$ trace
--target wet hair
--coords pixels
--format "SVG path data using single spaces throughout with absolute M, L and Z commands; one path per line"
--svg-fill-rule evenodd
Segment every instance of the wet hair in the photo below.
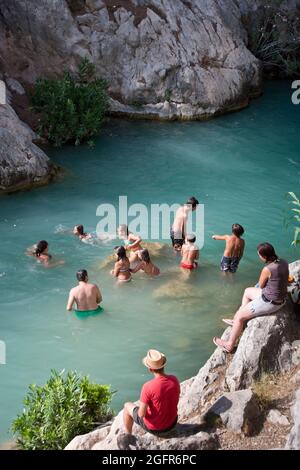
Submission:
M 192 243 L 194 243 L 196 240 L 196 235 L 194 234 L 188 234 L 186 238 L 188 239 L 186 240 Z
M 129 234 L 129 230 L 127 225 L 126 224 L 122 224 L 118 227 L 118 231 L 122 231 L 126 233 L 127 237 Z
M 84 230 L 84 229 L 83 225 L 79 224 L 81 225 L 76 225 L 75 227 L 79 235 L 85 235 Z
M 244 228 L 239 224 L 233 224 L 232 227 L 232 233 L 238 237 L 242 236 L 244 232 Z
M 42 241 L 39 241 L 36 247 L 34 252 L 35 256 L 40 257 L 40 256 L 45 250 L 48 246 L 48 242 L 44 240 L 40 240 Z
M 186 205 L 191 205 L 192 209 L 195 209 L 196 207 L 199 203 L 199 202 L 195 197 L 191 197 L 187 200 Z
M 141 254 L 141 259 L 148 264 L 151 260 L 150 261 L 150 257 L 148 249 L 143 249 L 142 251 L 141 249 L 140 256 Z
M 258 245 L 257 250 L 260 256 L 264 258 L 266 261 L 267 262 L 275 262 L 279 261 L 279 259 L 276 253 L 274 248 L 270 243 L 266 242 Z
M 86 281 L 88 277 L 88 274 L 87 270 L 83 269 L 77 271 L 76 276 L 78 281 Z
M 123 247 L 125 246 L 116 246 L 114 249 L 114 250 L 118 257 L 118 260 L 121 260 L 126 258 L 127 257 L 125 248 Z

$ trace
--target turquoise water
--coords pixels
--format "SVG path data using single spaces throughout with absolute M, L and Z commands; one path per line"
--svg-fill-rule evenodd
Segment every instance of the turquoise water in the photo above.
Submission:
M 41 384 L 48 378 L 51 369 L 75 369 L 102 383 L 110 383 L 116 392 L 114 407 L 119 410 L 124 401 L 137 398 L 142 384 L 149 377 L 140 360 L 149 347 L 160 349 L 168 356 L 168 372 L 176 373 L 181 381 L 195 374 L 214 349 L 211 338 L 224 330 L 220 318 L 230 315 L 238 306 L 243 289 L 256 281 L 262 266 L 257 257 L 255 248 L 258 243 L 267 240 L 274 244 L 279 254 L 291 261 L 300 256 L 290 245 L 292 233 L 284 227 L 285 210 L 288 205 L 284 195 L 289 191 L 299 192 L 300 164 L 299 152 L 300 136 L 299 128 L 300 108 L 291 104 L 290 82 L 275 82 L 267 85 L 264 96 L 253 102 L 248 109 L 208 122 L 171 123 L 112 121 L 107 124 L 94 149 L 67 147 L 51 153 L 52 159 L 66 168 L 65 178 L 47 187 L 0 198 L 0 226 L 1 234 L 0 257 L 0 339 L 7 344 L 7 365 L 0 365 L 0 442 L 9 439 L 8 429 L 12 420 L 22 409 L 22 400 L 30 382 Z M 176 269 L 178 261 L 170 251 L 156 261 L 164 273 L 163 277 L 150 280 L 138 274 L 132 283 L 118 287 L 110 277 L 108 269 L 100 269 L 100 262 L 110 254 L 115 242 L 90 247 L 61 230 L 82 222 L 87 230 L 94 230 L 99 219 L 96 215 L 96 207 L 103 202 L 117 204 L 119 195 L 128 195 L 128 203 L 180 203 L 193 194 L 205 205 L 205 244 L 201 254 L 201 267 L 186 284 Z M 69 289 L 76 284 L 74 275 L 77 268 L 88 268 L 91 280 L 98 283 L 103 293 L 105 311 L 101 315 L 82 320 L 64 310 Z M 237 275 L 226 279 L 219 273 L 218 266 L 224 243 L 211 240 L 212 233 L 227 233 L 234 221 L 245 226 L 246 252 Z M 51 253 L 66 261 L 64 266 L 47 270 L 23 254 L 26 248 L 39 239 L 48 239 Z

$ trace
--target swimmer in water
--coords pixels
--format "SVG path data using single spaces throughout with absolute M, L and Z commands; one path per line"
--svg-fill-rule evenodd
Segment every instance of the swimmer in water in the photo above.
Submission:
M 52 256 L 48 253 L 49 245 L 47 241 L 43 240 L 41 240 L 35 245 L 30 249 L 28 250 L 26 254 L 28 255 L 35 256 L 40 263 L 47 267 L 53 267 L 64 264 L 64 260 L 59 260 L 55 262 L 52 261 Z
M 111 272 L 112 275 L 118 279 L 118 281 L 123 282 L 128 282 L 131 280 L 130 263 L 125 250 L 124 246 L 118 246 L 114 248 L 115 255 L 117 259 L 114 268 Z
M 100 305 L 102 301 L 102 296 L 100 291 L 97 285 L 88 282 L 88 272 L 84 269 L 80 269 L 82 270 L 77 271 L 76 276 L 79 284 L 75 287 L 70 290 L 68 301 L 66 309 L 70 312 L 73 308 L 74 303 L 76 302 L 77 310 L 83 312 L 96 312 L 101 310 Z
M 232 224 L 232 235 L 214 235 L 211 237 L 215 240 L 224 240 L 226 244 L 225 247 L 224 254 L 222 258 L 220 267 L 222 272 L 229 273 L 234 273 L 238 270 L 239 263 L 243 255 L 245 246 L 245 241 L 241 237 L 244 232 L 244 228 L 239 224 Z
M 138 264 L 140 260 L 139 261 L 138 253 L 142 250 L 142 246 L 140 245 L 141 241 L 141 237 L 138 236 L 134 234 L 128 230 L 128 226 L 124 224 L 123 224 L 119 226 L 118 231 L 118 235 L 120 239 L 124 240 L 125 248 L 128 253 L 129 253 L 128 257 L 132 268 L 135 268 Z
M 78 236 L 79 239 L 83 241 L 86 240 L 88 240 L 92 238 L 92 235 L 84 232 L 84 228 L 83 225 L 76 225 L 73 230 L 73 234 L 77 236 Z
M 130 273 L 135 273 L 141 270 L 150 276 L 157 276 L 161 273 L 160 272 L 159 268 L 152 263 L 150 258 L 149 251 L 146 249 L 142 249 L 144 250 L 139 251 L 138 256 L 140 260 L 140 263 L 134 269 L 130 269 Z
M 193 234 L 188 234 L 186 237 L 185 242 L 182 247 L 181 253 L 182 255 L 182 259 L 180 265 L 181 268 L 185 270 L 190 270 L 190 271 L 198 267 L 199 251 L 199 247 L 195 244 L 196 238 L 197 237 Z

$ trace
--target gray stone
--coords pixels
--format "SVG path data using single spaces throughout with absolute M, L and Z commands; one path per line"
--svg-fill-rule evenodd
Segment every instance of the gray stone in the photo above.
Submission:
M 6 78 L 5 83 L 6 81 L 7 87 L 11 90 L 9 91 L 14 92 L 18 94 L 23 95 L 25 94 L 25 91 L 22 85 L 16 80 L 12 78 Z
M 103 427 L 86 434 L 77 436 L 66 446 L 65 450 L 90 450 L 96 443 L 105 439 L 108 434 L 110 430 L 110 425 Z
M 210 420 L 215 417 L 219 417 L 225 427 L 237 433 L 243 433 L 246 435 L 251 435 L 257 428 L 257 422 L 261 412 L 253 392 L 249 389 L 245 390 L 242 390 L 230 393 L 224 393 L 205 414 L 205 419 Z
M 239 342 L 237 349 L 229 366 L 227 369 L 225 379 L 227 385 L 231 391 L 247 388 L 252 384 L 253 380 L 258 379 L 262 372 L 283 372 L 289 369 L 293 362 L 293 357 L 294 351 L 293 342 L 295 338 L 299 337 L 299 333 L 300 325 L 294 320 L 293 307 L 289 300 L 284 307 L 275 315 L 264 316 L 255 318 L 249 321 Z
M 295 402 L 291 410 L 293 418 L 294 424 L 292 428 L 288 437 L 285 449 L 296 450 L 300 450 L 300 389 L 297 390 Z
M 9 192 L 47 183 L 52 176 L 53 168 L 49 159 L 43 151 L 33 143 L 33 139 L 36 137 L 33 131 L 25 124 L 21 121 L 11 107 L 8 105 L 0 105 L 0 192 Z
M 292 378 L 292 380 L 291 378 L 292 383 L 296 383 L 300 382 L 300 371 L 298 371 Z
M 267 417 L 267 421 L 274 425 L 287 426 L 289 425 L 289 419 L 277 410 L 275 409 L 271 409 L 273 410 L 270 410 Z

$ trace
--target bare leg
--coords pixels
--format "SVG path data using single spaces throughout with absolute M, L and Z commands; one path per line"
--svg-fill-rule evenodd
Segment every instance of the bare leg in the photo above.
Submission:
M 239 309 L 236 313 L 234 317 L 234 320 L 229 340 L 228 341 L 224 341 L 217 338 L 217 339 L 221 346 L 223 346 L 230 353 L 233 349 L 236 341 L 239 337 L 243 329 L 244 323 L 248 320 L 252 318 L 253 318 L 253 314 L 247 306 L 246 307 Z
M 133 421 L 132 414 L 133 410 L 136 406 L 136 405 L 130 402 L 128 402 L 124 404 L 123 415 L 123 420 L 125 431 L 126 434 L 130 434 L 132 433 Z
M 261 289 L 259 288 L 254 287 L 250 287 L 245 289 L 244 294 L 242 300 L 241 308 L 245 307 L 247 304 L 256 298 L 258 298 L 261 294 Z

